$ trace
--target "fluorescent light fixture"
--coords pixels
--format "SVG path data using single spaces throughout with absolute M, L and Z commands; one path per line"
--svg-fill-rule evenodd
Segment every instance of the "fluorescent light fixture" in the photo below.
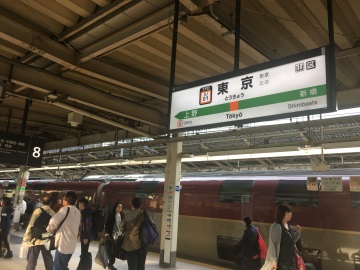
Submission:
M 187 157 L 183 157 L 181 161 L 184 162 L 196 162 L 207 161 L 208 159 L 208 155 L 201 155 L 199 156 Z
M 294 151 L 298 150 L 298 147 L 296 146 L 286 146 L 284 147 L 276 147 L 262 148 L 246 149 L 238 150 L 226 151 L 208 152 L 208 155 L 211 156 L 215 156 L 228 155 L 226 156 L 233 155 L 253 154 L 255 153 L 266 153 L 281 152 Z
M 322 144 L 322 147 L 326 149 L 341 148 L 349 148 L 360 147 L 360 141 L 351 141 L 347 142 L 343 142 L 329 143 Z
M 0 173 L 6 173 L 15 172 L 19 172 L 19 169 L 6 169 L 4 170 L 0 170 Z
M 300 148 L 299 146 L 298 150 L 301 153 L 305 155 L 321 155 L 322 153 L 322 147 L 308 147 Z
M 340 148 L 328 149 L 324 149 L 324 154 L 338 154 L 355 153 L 359 153 L 360 151 L 360 147 L 354 147 L 350 148 L 351 147 L 347 148 Z
M 166 156 L 147 156 L 143 157 L 135 157 L 134 160 L 137 161 L 150 161 L 159 160 L 163 160 L 165 159 L 166 161 Z

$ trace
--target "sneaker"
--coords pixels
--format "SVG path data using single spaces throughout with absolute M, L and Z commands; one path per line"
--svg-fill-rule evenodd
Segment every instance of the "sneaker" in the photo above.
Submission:
M 12 251 L 8 251 L 6 255 L 5 254 L 4 258 L 12 258 L 13 256 L 13 255 Z
M 111 270 L 118 270 L 112 265 L 108 265 L 108 269 Z

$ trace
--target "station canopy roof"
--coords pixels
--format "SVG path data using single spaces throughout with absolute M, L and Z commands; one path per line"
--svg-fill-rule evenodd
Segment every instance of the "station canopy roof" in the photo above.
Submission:
M 47 142 L 43 165 L 58 166 L 71 163 L 79 166 L 65 171 L 70 175 L 83 175 L 94 169 L 96 173 L 141 172 L 163 172 L 165 163 L 153 164 L 155 160 L 146 158 L 156 156 L 159 161 L 166 155 L 166 142 L 174 4 L 174 0 L 18 0 L 14 1 L 0 0 L 0 87 L 5 93 L 0 105 L 0 130 L 20 134 L 26 98 L 32 100 L 26 124 L 25 135 L 41 138 Z M 327 1 L 323 0 L 242 0 L 240 24 L 240 68 L 249 67 L 328 45 Z M 223 129 L 225 133 L 198 131 L 190 132 L 184 142 L 184 157 L 224 155 L 223 151 L 271 148 L 268 152 L 279 152 L 277 147 L 293 147 L 310 149 L 331 147 L 325 144 L 336 143 L 332 148 L 345 148 L 338 143 L 350 142 L 355 146 L 359 135 L 359 115 L 326 119 L 314 115 L 297 125 L 294 119 L 275 126 L 234 126 Z M 175 81 L 176 86 L 232 71 L 234 66 L 235 0 L 180 0 L 180 9 Z M 341 110 L 360 107 L 360 2 L 356 0 L 333 0 L 336 70 L 337 108 Z M 310 166 L 327 164 L 333 167 L 358 166 L 359 159 L 355 153 L 314 153 L 310 155 L 280 157 L 268 155 L 245 159 L 209 160 L 183 163 L 183 171 L 224 170 L 260 168 L 267 169 Z M 90 162 L 122 160 L 123 166 L 89 167 Z M 31 173 L 54 176 L 54 172 L 44 170 Z M 137 158 L 142 164 L 124 164 Z M 6 177 L 17 173 L 0 173 Z M 255 150 L 260 154 L 267 151 Z

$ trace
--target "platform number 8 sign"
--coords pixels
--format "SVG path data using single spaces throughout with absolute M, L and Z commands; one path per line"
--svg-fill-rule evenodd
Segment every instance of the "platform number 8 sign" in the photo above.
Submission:
M 40 158 L 41 154 L 41 148 L 39 147 L 34 147 L 33 150 L 32 156 L 35 158 Z
M 41 167 L 44 146 L 44 141 L 40 139 L 32 137 L 30 141 L 30 145 L 29 146 L 27 164 L 28 166 L 37 167 Z

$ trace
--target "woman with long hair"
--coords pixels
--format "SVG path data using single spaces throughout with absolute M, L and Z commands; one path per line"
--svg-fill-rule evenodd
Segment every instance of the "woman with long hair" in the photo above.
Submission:
M 269 247 L 265 263 L 261 269 L 264 270 L 296 270 L 295 257 L 295 246 L 300 236 L 301 228 L 299 225 L 294 226 L 294 227 L 287 223 L 292 219 L 292 213 L 290 205 L 280 205 L 277 210 L 276 214 L 276 218 L 275 222 L 271 225 L 269 233 Z
M 123 219 L 125 215 L 123 211 L 122 210 L 122 203 L 123 202 L 119 201 L 114 204 L 112 211 L 107 218 L 105 225 L 105 236 L 110 238 L 114 240 L 114 243 L 121 234 L 120 225 L 120 224 Z M 108 255 L 110 255 L 109 260 L 108 269 L 112 270 L 116 270 L 116 269 L 113 265 L 115 262 L 115 242 L 114 244 L 114 250 Z

